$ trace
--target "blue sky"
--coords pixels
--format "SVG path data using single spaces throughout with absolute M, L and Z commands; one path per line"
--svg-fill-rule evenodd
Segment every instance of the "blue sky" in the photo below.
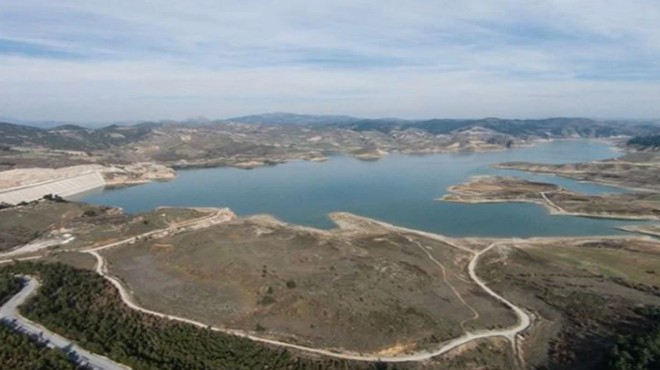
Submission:
M 569 116 L 651 118 L 660 116 L 660 5 L 657 0 L 512 0 L 306 1 L 212 1 L 208 0 L 172 1 L 66 1 L 7 0 L 0 3 L 0 116 L 34 119 L 93 121 L 157 119 L 182 119 L 202 115 L 213 118 L 273 111 L 356 115 L 369 117 L 394 116 L 413 118 L 436 117 L 530 117 Z

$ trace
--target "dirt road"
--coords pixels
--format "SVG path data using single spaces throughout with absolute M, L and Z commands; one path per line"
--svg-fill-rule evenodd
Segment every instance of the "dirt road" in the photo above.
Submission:
M 505 337 L 516 347 L 517 334 L 528 328 L 531 322 L 531 317 L 518 307 L 493 291 L 476 275 L 475 269 L 479 259 L 486 252 L 495 247 L 497 243 L 492 244 L 481 251 L 477 251 L 455 244 L 451 240 L 440 235 L 423 232 L 411 229 L 401 228 L 388 224 L 370 220 L 377 224 L 400 231 L 420 235 L 441 241 L 451 246 L 471 253 L 473 256 L 468 266 L 469 277 L 488 294 L 512 309 L 518 318 L 518 322 L 513 328 L 467 332 L 461 336 L 444 343 L 438 348 L 434 350 L 426 350 L 400 356 L 381 356 L 347 351 L 327 350 L 298 345 L 281 341 L 255 336 L 249 332 L 237 330 L 214 327 L 204 323 L 182 317 L 167 314 L 143 308 L 136 303 L 131 293 L 120 281 L 109 273 L 105 259 L 98 251 L 117 246 L 119 242 L 91 249 L 86 251 L 94 256 L 97 260 L 96 271 L 118 289 L 122 300 L 127 306 L 135 310 L 163 318 L 188 323 L 203 328 L 210 328 L 215 331 L 247 338 L 262 343 L 340 359 L 377 362 L 409 362 L 426 360 L 446 353 L 460 346 L 475 340 L 496 337 Z M 428 257 L 433 261 L 432 255 Z

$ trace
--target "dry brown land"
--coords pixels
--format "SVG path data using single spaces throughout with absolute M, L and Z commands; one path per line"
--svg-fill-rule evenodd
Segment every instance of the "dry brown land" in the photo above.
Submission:
M 83 223 L 85 212 L 98 212 L 108 216 L 112 215 L 112 210 L 98 208 L 75 203 L 61 203 L 49 201 L 42 201 L 23 206 L 18 206 L 0 210 L 0 252 L 4 252 L 21 245 L 29 243 L 36 239 L 64 234 L 69 226 L 79 223 Z
M 654 224 L 652 225 L 647 225 L 625 226 L 620 228 L 620 229 L 631 232 L 634 232 L 649 235 L 657 237 L 660 237 L 660 225 Z
M 635 306 L 660 304 L 660 242 L 647 238 L 546 238 L 499 240 L 446 238 L 446 243 L 417 233 L 384 226 L 367 219 L 341 213 L 333 216 L 340 228 L 326 231 L 288 225 L 266 216 L 251 217 L 206 229 L 106 250 L 103 254 L 111 264 L 111 273 L 121 278 L 144 308 L 195 319 L 216 326 L 255 332 L 259 335 L 320 348 L 333 348 L 389 355 L 410 353 L 458 335 L 465 329 L 474 330 L 512 325 L 516 321 L 509 310 L 493 301 L 469 281 L 465 268 L 468 253 L 450 246 L 454 244 L 476 251 L 495 242 L 500 246 L 484 254 L 476 273 L 499 293 L 533 315 L 533 326 L 524 333 L 520 354 L 528 367 L 552 364 L 562 368 L 592 368 L 603 358 L 583 355 L 592 351 L 601 353 L 610 346 L 617 335 L 631 332 L 643 324 L 634 312 Z M 419 365 L 423 368 L 442 368 L 451 364 L 458 369 L 491 365 L 495 368 L 511 368 L 516 366 L 510 347 L 497 345 L 498 341 L 480 341 L 487 346 L 475 351 L 474 342 Z M 442 264 L 443 268 L 429 263 L 427 252 Z
M 619 158 L 609 160 L 585 163 L 567 164 L 539 164 L 523 162 L 514 162 L 498 164 L 492 167 L 503 169 L 512 169 L 540 173 L 549 173 L 581 181 L 588 181 L 628 188 L 656 192 L 660 191 L 660 152 L 631 152 Z
M 201 217 L 209 212 L 201 210 L 182 208 L 161 208 L 143 214 L 127 215 L 117 208 L 90 205 L 74 202 L 59 202 L 42 200 L 19 206 L 15 206 L 0 210 L 0 253 L 7 252 L 29 243 L 37 241 L 60 240 L 67 240 L 66 244 L 60 246 L 56 243 L 51 247 L 39 251 L 39 253 L 58 249 L 68 249 L 72 250 L 106 244 L 154 230 L 163 229 L 173 224 L 187 220 Z
M 110 272 L 121 279 L 142 307 L 169 314 L 186 317 L 215 326 L 246 331 L 260 336 L 323 349 L 336 349 L 388 356 L 399 356 L 429 348 L 437 348 L 439 343 L 469 331 L 509 327 L 517 322 L 511 310 L 495 301 L 471 281 L 465 267 L 475 252 L 495 243 L 496 247 L 481 256 L 476 273 L 490 287 L 534 317 L 531 327 L 525 331 L 518 351 L 526 367 L 545 365 L 558 368 L 598 368 L 599 355 L 609 348 L 616 335 L 629 333 L 644 325 L 633 309 L 641 305 L 660 305 L 660 243 L 655 239 L 638 237 L 614 238 L 455 239 L 403 229 L 344 213 L 332 214 L 339 228 L 327 231 L 286 224 L 267 216 L 255 216 L 205 228 L 152 238 L 100 251 L 110 264 Z M 205 210 L 165 208 L 131 218 L 114 210 L 71 203 L 40 202 L 1 211 L 27 215 L 51 215 L 51 219 L 22 225 L 50 230 L 53 225 L 64 225 L 77 238 L 66 246 L 42 251 L 46 261 L 61 262 L 87 269 L 95 267 L 91 255 L 74 252 L 84 247 L 97 246 L 205 216 Z M 417 369 L 462 368 L 514 368 L 519 365 L 509 343 L 496 338 L 471 342 L 440 356 L 404 367 Z M 526 190 L 546 190 L 547 184 L 528 184 Z M 32 220 L 26 216 L 0 219 Z
M 321 348 L 333 348 L 391 355 L 398 355 L 421 349 L 461 335 L 466 330 L 507 327 L 516 324 L 516 319 L 510 310 L 490 297 L 468 278 L 467 267 L 471 254 L 444 243 L 414 234 L 390 230 L 363 219 L 342 214 L 340 224 L 343 228 L 327 231 L 290 226 L 266 216 L 251 217 L 201 230 L 106 250 L 102 252 L 109 262 L 111 273 L 121 278 L 145 308 L 191 318 L 214 326 L 260 332 L 260 335 Z M 429 255 L 442 263 L 442 269 L 430 259 Z
M 58 253 L 52 253 L 43 258 L 42 261 L 48 263 L 61 263 L 66 264 L 79 269 L 90 270 L 94 270 L 97 262 L 95 258 L 91 255 L 86 253 L 70 251 L 72 252 L 63 251 Z
M 537 239 L 504 243 L 502 248 L 486 256 L 478 268 L 478 274 L 491 282 L 491 286 L 507 298 L 532 312 L 536 319 L 531 330 L 526 333 L 522 350 L 530 367 L 543 365 L 547 368 L 568 369 L 583 368 L 602 369 L 602 353 L 609 348 L 617 336 L 635 332 L 646 325 L 633 310 L 642 305 L 660 305 L 660 243 L 655 240 L 638 238 L 618 239 L 571 238 L 557 239 Z
M 566 190 L 552 184 L 534 182 L 512 177 L 483 176 L 474 178 L 467 183 L 448 188 L 453 194 L 445 195 L 442 200 L 467 203 L 531 202 L 543 205 L 554 214 L 560 214 L 607 218 L 624 219 L 656 220 L 660 219 L 660 200 L 655 194 L 643 193 L 610 194 L 598 195 L 586 195 Z
M 421 370 L 442 370 L 446 369 L 459 370 L 472 370 L 477 369 L 500 370 L 509 370 L 521 368 L 511 348 L 511 344 L 504 339 L 496 338 L 495 339 L 475 341 L 459 348 L 446 354 L 421 363 L 408 365 L 410 369 Z

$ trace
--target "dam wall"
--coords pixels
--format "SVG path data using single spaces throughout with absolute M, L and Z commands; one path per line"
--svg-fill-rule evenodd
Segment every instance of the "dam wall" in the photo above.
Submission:
M 50 194 L 57 195 L 63 198 L 71 197 L 81 193 L 95 189 L 104 187 L 106 183 L 102 175 L 96 171 L 89 172 L 70 177 L 59 179 L 7 189 L 0 190 L 0 203 L 15 204 L 22 202 L 27 202 L 42 198 L 45 195 Z

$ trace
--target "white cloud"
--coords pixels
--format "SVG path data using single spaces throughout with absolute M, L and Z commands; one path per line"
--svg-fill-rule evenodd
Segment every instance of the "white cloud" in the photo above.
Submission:
M 199 115 L 219 117 L 276 110 L 316 113 L 344 113 L 371 116 L 446 117 L 474 117 L 481 116 L 532 117 L 566 115 L 660 117 L 660 107 L 652 99 L 660 94 L 660 25 L 660 5 L 655 0 L 551 1 L 372 1 L 161 1 L 25 1 L 0 3 L 0 115 L 42 119 L 103 120 L 182 118 Z

